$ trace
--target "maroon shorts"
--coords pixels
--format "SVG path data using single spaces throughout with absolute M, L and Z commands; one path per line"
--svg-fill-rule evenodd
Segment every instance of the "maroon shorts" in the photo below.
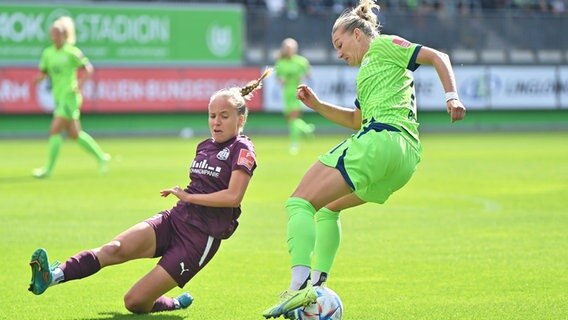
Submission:
M 161 257 L 158 264 L 168 272 L 181 288 L 209 262 L 218 250 L 221 240 L 214 238 L 203 232 L 196 227 L 188 224 L 177 217 L 178 214 L 187 214 L 184 212 L 179 212 L 175 209 L 164 211 L 146 220 L 155 230 L 156 238 L 156 248 L 155 257 Z

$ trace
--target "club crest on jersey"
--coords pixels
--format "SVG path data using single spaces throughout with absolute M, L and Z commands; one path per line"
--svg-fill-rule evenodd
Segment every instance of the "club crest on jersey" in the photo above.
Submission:
M 226 147 L 222 150 L 216 155 L 217 159 L 222 160 L 222 161 L 227 160 L 230 154 L 230 150 Z
M 369 61 L 370 61 L 369 57 L 365 57 L 362 61 L 361 63 L 361 67 L 366 67 L 364 66 L 368 65 Z
M 238 165 L 242 165 L 249 169 L 250 170 L 252 170 L 255 163 L 255 158 L 254 154 L 250 151 L 246 149 L 241 149 L 239 153 L 239 155 L 237 163 Z
M 410 47 L 411 43 L 408 41 L 404 39 L 399 37 L 395 37 L 394 39 L 393 37 L 392 43 L 401 47 L 406 48 Z

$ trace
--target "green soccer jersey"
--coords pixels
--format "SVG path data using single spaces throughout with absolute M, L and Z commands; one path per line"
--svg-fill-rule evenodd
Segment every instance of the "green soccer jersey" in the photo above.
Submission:
M 42 54 L 39 65 L 39 69 L 49 75 L 51 82 L 53 95 L 56 101 L 66 98 L 70 92 L 75 92 L 77 87 L 77 69 L 88 64 L 89 60 L 84 56 L 80 49 L 72 45 L 64 44 L 59 50 L 53 45 L 45 49 Z
M 356 106 L 361 109 L 362 118 L 364 122 L 374 119 L 374 121 L 393 125 L 406 131 L 417 140 L 419 139 L 418 130 L 415 88 L 412 72 L 418 68 L 416 58 L 421 45 L 411 43 L 401 37 L 390 35 L 381 35 L 372 41 L 368 51 L 363 58 L 357 77 L 357 97 Z
M 300 83 L 303 77 L 307 75 L 309 72 L 310 65 L 308 61 L 305 57 L 298 55 L 294 55 L 288 59 L 284 58 L 278 59 L 275 65 L 275 70 L 276 74 L 284 83 L 284 92 L 285 100 L 290 97 L 295 101 L 295 96 L 297 87 Z

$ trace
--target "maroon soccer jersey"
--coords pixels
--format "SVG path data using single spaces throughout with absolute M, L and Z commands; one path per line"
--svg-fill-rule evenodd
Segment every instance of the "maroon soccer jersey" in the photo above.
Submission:
M 228 188 L 233 170 L 242 170 L 251 176 L 257 165 L 253 142 L 243 134 L 223 143 L 216 143 L 210 138 L 202 142 L 197 146 L 196 154 L 189 171 L 190 183 L 184 191 L 193 194 L 206 194 L 216 192 Z M 226 239 L 232 235 L 238 224 L 237 220 L 241 212 L 240 206 L 235 208 L 223 207 L 208 207 L 179 201 L 177 207 L 185 206 L 187 213 L 181 217 L 184 221 L 199 228 L 215 238 Z

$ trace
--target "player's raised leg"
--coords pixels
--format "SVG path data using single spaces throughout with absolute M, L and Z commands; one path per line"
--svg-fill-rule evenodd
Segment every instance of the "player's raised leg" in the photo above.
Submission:
M 71 257 L 61 265 L 57 262 L 49 266 L 47 251 L 42 248 L 37 249 L 32 255 L 30 263 L 32 274 L 29 290 L 37 295 L 41 294 L 49 287 L 61 283 L 88 277 L 96 273 L 101 269 L 107 266 L 122 263 L 133 259 L 153 257 L 156 249 L 154 230 L 147 222 L 142 222 L 135 225 L 117 236 L 111 241 L 100 247 L 95 249 L 82 251 Z
M 82 130 L 80 122 L 77 115 L 77 118 L 73 122 L 68 129 L 69 136 L 77 140 L 77 141 L 81 147 L 96 158 L 99 164 L 99 172 L 105 174 L 108 170 L 108 164 L 111 160 L 111 156 L 103 151 L 99 145 L 91 135 L 86 132 Z
M 311 256 L 316 241 L 314 216 L 317 210 L 333 200 L 338 199 L 352 192 L 339 171 L 334 168 L 328 167 L 317 161 L 306 174 L 291 198 L 285 203 L 289 218 L 288 223 L 288 248 L 291 256 L 292 272 L 292 277 L 290 288 L 281 294 L 279 302 L 262 313 L 265 318 L 275 318 L 301 306 L 305 306 L 315 302 L 317 295 L 309 280 L 311 260 Z

